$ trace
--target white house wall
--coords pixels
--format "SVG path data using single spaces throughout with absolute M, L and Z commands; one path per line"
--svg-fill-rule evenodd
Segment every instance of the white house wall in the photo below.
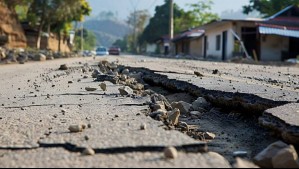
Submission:
M 155 53 L 157 48 L 157 44 L 147 44 L 146 49 L 146 53 Z
M 228 59 L 232 56 L 234 48 L 234 38 L 232 32 L 230 31 L 232 28 L 232 23 L 228 23 L 215 27 L 206 29 L 207 43 L 207 57 L 209 58 L 213 58 L 218 60 L 222 60 L 222 50 L 223 45 L 222 44 L 223 42 L 222 37 L 223 39 L 222 35 L 224 31 L 227 31 L 227 42 L 226 59 Z M 216 38 L 219 34 L 221 37 L 220 49 L 218 52 L 216 49 Z
M 281 57 L 282 51 L 288 51 L 289 45 L 289 39 L 290 38 L 281 36 L 275 35 L 262 35 L 261 40 L 261 60 L 264 61 L 281 61 Z

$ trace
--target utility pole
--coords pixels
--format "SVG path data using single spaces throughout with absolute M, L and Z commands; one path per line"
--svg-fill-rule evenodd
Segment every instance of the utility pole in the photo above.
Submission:
M 83 22 L 82 20 L 81 25 L 81 51 L 83 55 L 83 49 L 84 51 L 83 47 L 84 39 L 83 40 L 84 36 L 83 35 L 84 33 L 83 28 L 84 30 Z
M 133 51 L 137 53 L 137 37 L 136 33 L 137 29 L 136 20 L 136 8 L 134 8 L 134 22 L 133 20 L 134 24 L 134 28 L 133 43 L 133 49 L 134 47 Z
M 169 53 L 171 54 L 173 49 L 172 48 L 172 41 L 174 34 L 174 29 L 173 31 L 174 27 L 174 7 L 173 0 L 170 0 L 170 11 L 169 26 Z
M 171 41 L 173 39 L 174 31 L 173 32 L 174 26 L 174 9 L 173 0 L 170 0 L 170 14 L 169 25 L 170 23 L 169 30 L 169 35 Z

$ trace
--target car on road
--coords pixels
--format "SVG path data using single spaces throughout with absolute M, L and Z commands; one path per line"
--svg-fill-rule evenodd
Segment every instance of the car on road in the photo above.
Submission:
M 96 56 L 102 56 L 109 55 L 109 53 L 107 49 L 108 48 L 102 47 L 98 47 L 96 50 Z
M 114 47 L 110 47 L 109 50 L 109 54 L 112 55 L 120 55 L 121 49 L 118 47 L 112 46 Z

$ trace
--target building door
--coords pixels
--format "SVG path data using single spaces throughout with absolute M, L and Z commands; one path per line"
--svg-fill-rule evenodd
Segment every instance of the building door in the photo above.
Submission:
M 299 48 L 298 46 L 299 42 L 299 38 L 294 38 L 290 37 L 289 48 L 289 55 L 288 57 L 290 58 L 284 58 L 287 59 L 292 58 L 296 58 L 299 54 Z
M 224 31 L 222 34 L 222 59 L 224 62 L 227 58 L 227 31 Z
M 242 30 L 242 40 L 247 51 L 250 56 L 254 57 L 254 56 L 256 52 L 257 58 L 259 61 L 260 59 L 259 39 L 257 35 L 258 35 L 257 28 L 247 27 L 243 27 Z

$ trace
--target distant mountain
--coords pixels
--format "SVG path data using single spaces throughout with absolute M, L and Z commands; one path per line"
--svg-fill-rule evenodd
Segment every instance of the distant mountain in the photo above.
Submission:
M 132 30 L 129 26 L 124 23 L 114 20 L 88 20 L 84 23 L 84 27 L 88 30 L 94 32 L 95 36 L 96 34 L 97 42 L 98 47 L 99 45 L 109 47 L 113 44 L 116 40 L 121 39 L 126 35 L 130 33 Z

